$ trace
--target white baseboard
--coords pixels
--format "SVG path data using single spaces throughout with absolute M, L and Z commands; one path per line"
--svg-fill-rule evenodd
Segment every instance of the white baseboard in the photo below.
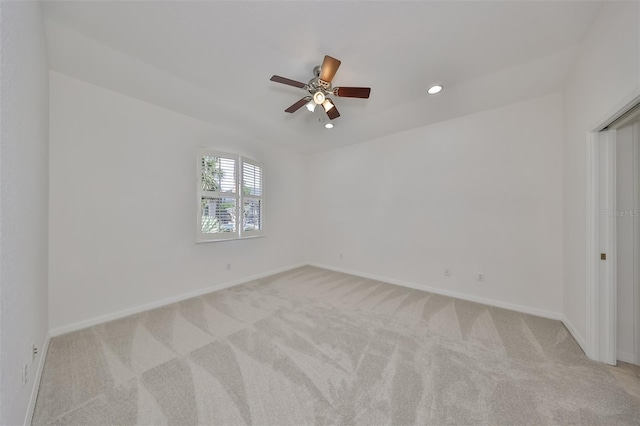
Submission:
M 28 410 L 24 422 L 24 426 L 30 426 L 31 424 L 34 412 L 39 389 L 41 379 L 45 361 L 49 346 L 50 338 L 50 333 L 46 333 L 45 340 L 43 344 L 39 353 L 38 365 L 30 397 L 28 406 Z
M 506 309 L 519 312 L 556 320 L 562 320 L 563 314 L 559 313 L 501 301 L 467 294 L 455 291 L 408 282 L 396 279 L 333 266 L 322 264 L 315 262 L 307 262 L 308 265 L 320 268 L 348 274 L 384 282 L 401 286 L 465 300 Z
M 617 356 L 617 360 L 632 364 L 636 364 L 635 354 L 630 352 L 620 351 L 618 350 L 616 354 Z
M 81 321 L 52 329 L 49 333 L 51 337 L 57 336 L 121 318 L 181 301 L 245 283 L 307 265 L 375 280 L 410 288 L 424 291 L 515 311 L 551 319 L 562 321 L 584 351 L 584 340 L 566 318 L 559 313 L 497 300 L 467 294 L 459 292 L 400 280 L 396 279 L 315 262 L 305 262 L 241 278 L 236 280 L 218 284 L 202 289 L 165 299 L 140 305 L 123 310 Z
M 562 322 L 573 337 L 581 348 L 585 354 L 587 354 L 586 347 L 586 342 L 584 338 L 577 330 L 569 320 L 564 314 L 561 319 Z
M 245 277 L 235 280 L 218 284 L 191 292 L 152 302 L 136 306 L 112 313 L 54 328 L 50 332 L 51 337 L 55 337 L 64 334 L 111 321 L 142 312 L 203 295 L 209 293 L 249 282 L 306 265 L 306 262 L 292 265 Z

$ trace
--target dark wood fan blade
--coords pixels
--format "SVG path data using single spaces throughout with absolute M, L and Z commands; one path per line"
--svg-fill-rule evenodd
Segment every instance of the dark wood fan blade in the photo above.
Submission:
M 298 101 L 285 110 L 285 112 L 292 113 L 296 111 L 309 102 L 310 98 L 303 98 Z
M 336 87 L 333 91 L 335 95 L 341 97 L 364 98 L 369 98 L 371 90 L 371 88 L 363 87 Z
M 319 78 L 324 81 L 331 82 L 335 75 L 341 63 L 342 62 L 330 56 L 326 55 L 321 66 L 321 72 Z
M 293 80 L 279 76 L 275 75 L 270 78 L 271 82 L 272 81 L 292 86 L 300 88 L 304 88 L 306 86 L 304 83 Z
M 337 109 L 334 103 L 334 106 L 326 112 L 327 116 L 332 120 L 340 116 L 340 114 Z

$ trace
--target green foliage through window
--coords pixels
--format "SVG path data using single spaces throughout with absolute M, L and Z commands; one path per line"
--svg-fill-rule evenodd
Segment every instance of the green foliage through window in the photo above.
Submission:
M 210 157 L 202 156 L 202 174 L 201 178 L 202 186 L 203 191 L 219 191 L 220 187 L 220 183 L 224 176 L 224 171 L 220 167 L 220 159 L 217 157 Z

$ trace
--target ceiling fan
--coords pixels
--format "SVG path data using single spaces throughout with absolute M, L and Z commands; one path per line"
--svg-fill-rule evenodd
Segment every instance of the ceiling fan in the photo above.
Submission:
M 309 110 L 313 111 L 317 105 L 321 105 L 324 109 L 328 117 L 332 120 L 340 116 L 338 111 L 329 95 L 333 95 L 338 97 L 369 98 L 371 88 L 365 87 L 332 87 L 331 82 L 342 62 L 328 55 L 325 57 L 321 66 L 316 66 L 313 71 L 315 76 L 307 84 L 275 75 L 270 80 L 276 82 L 300 88 L 310 93 L 298 101 L 284 111 L 292 114 L 306 104 Z

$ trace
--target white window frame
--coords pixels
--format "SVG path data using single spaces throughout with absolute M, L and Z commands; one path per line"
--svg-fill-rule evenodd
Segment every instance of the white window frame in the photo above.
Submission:
M 200 149 L 197 153 L 197 177 L 196 224 L 196 243 L 201 243 L 238 240 L 264 236 L 264 166 L 260 163 L 252 159 L 236 154 L 207 149 Z M 205 233 L 202 232 L 202 197 L 235 198 L 235 206 L 236 228 L 235 232 Z M 235 160 L 235 193 L 231 193 L 214 191 L 204 191 L 202 188 L 202 157 L 217 157 Z M 247 163 L 260 168 L 262 190 L 260 196 L 252 195 L 245 195 L 243 192 L 243 165 Z M 259 200 L 261 207 L 261 230 L 245 231 L 243 224 L 244 200 Z

